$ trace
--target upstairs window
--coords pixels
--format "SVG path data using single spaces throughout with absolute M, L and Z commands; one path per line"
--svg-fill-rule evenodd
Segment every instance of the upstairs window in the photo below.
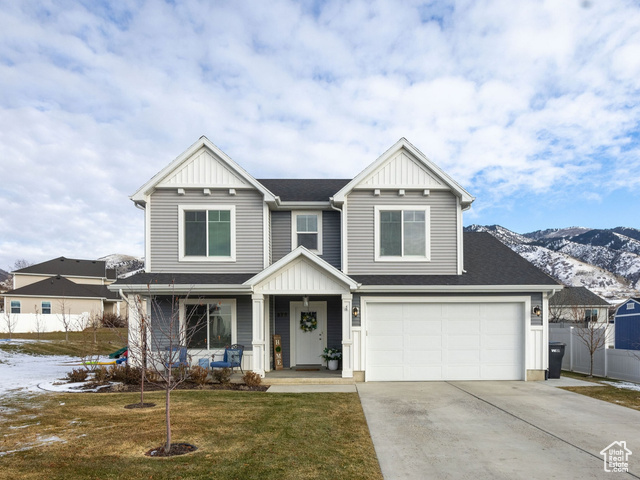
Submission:
M 43 314 L 51 314 L 51 302 L 49 301 L 43 301 L 41 305 L 42 313 Z
M 11 301 L 11 305 L 10 306 L 11 310 L 11 314 L 20 314 L 21 312 L 21 305 L 20 301 Z
M 430 248 L 429 229 L 430 211 L 428 206 L 405 206 L 401 207 L 379 206 L 375 208 L 375 255 L 377 261 L 428 261 L 430 257 Z
M 322 212 L 292 212 L 292 249 L 302 246 L 318 254 L 322 254 Z
M 586 309 L 585 312 L 585 322 L 597 322 L 598 318 L 598 310 L 596 309 Z
M 235 206 L 209 206 L 205 209 L 198 209 L 191 206 L 179 206 L 180 226 L 180 260 L 195 261 L 201 260 L 210 261 L 235 261 Z
M 635 304 L 632 302 L 631 302 L 627 304 L 627 310 L 633 310 L 635 308 Z

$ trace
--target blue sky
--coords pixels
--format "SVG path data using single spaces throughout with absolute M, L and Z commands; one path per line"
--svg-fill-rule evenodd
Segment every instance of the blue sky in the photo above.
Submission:
M 143 221 L 128 196 L 203 134 L 256 177 L 350 178 L 404 136 L 477 198 L 471 210 L 465 213 L 465 224 L 499 224 L 521 233 L 546 228 L 578 225 L 597 228 L 624 226 L 640 228 L 640 8 L 637 2 L 617 0 L 397 2 L 392 0 L 303 2 L 119 1 L 0 1 L 0 269 L 10 267 L 18 257 L 37 262 L 59 255 L 92 259 L 112 253 L 143 255 Z

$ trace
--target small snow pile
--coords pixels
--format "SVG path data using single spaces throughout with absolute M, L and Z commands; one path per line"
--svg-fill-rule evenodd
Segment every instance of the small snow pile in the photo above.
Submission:
M 602 383 L 610 385 L 614 387 L 622 389 L 626 389 L 636 391 L 640 391 L 640 384 L 633 383 L 629 382 L 622 382 L 603 381 L 599 382 Z

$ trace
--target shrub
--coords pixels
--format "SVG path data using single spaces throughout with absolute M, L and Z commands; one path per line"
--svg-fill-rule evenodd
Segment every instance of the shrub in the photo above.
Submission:
M 73 369 L 72 371 L 67 373 L 67 377 L 70 383 L 71 382 L 81 382 L 85 381 L 88 375 L 88 371 L 85 369 Z
M 94 371 L 94 378 L 95 382 L 100 383 L 106 383 L 109 377 L 109 373 L 106 367 L 102 366 L 101 366 Z
M 222 384 L 226 384 L 229 383 L 232 372 L 233 371 L 229 368 L 223 368 L 219 369 L 213 369 L 212 375 L 215 381 L 216 381 Z
M 127 326 L 127 321 L 119 315 L 112 313 L 104 313 L 104 314 L 101 320 L 102 327 L 113 328 L 123 328 Z
M 200 366 L 195 366 L 190 369 L 189 376 L 189 380 L 201 387 L 205 385 L 208 381 L 208 373 L 209 373 L 207 369 Z
M 243 379 L 244 383 L 248 386 L 252 387 L 260 385 L 262 380 L 260 375 L 256 373 L 251 371 L 248 371 L 244 374 Z
M 109 376 L 112 381 L 116 382 L 120 382 L 129 385 L 140 385 L 140 381 L 141 371 L 140 367 L 131 367 L 128 365 L 113 365 L 109 372 Z

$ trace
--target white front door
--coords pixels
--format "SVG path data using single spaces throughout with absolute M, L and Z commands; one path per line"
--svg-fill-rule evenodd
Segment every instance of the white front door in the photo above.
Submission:
M 319 365 L 323 363 L 323 359 L 320 356 L 326 346 L 326 302 L 315 302 L 311 301 L 308 307 L 304 307 L 302 302 L 290 302 L 291 324 L 290 328 L 291 338 L 291 366 L 300 365 Z

